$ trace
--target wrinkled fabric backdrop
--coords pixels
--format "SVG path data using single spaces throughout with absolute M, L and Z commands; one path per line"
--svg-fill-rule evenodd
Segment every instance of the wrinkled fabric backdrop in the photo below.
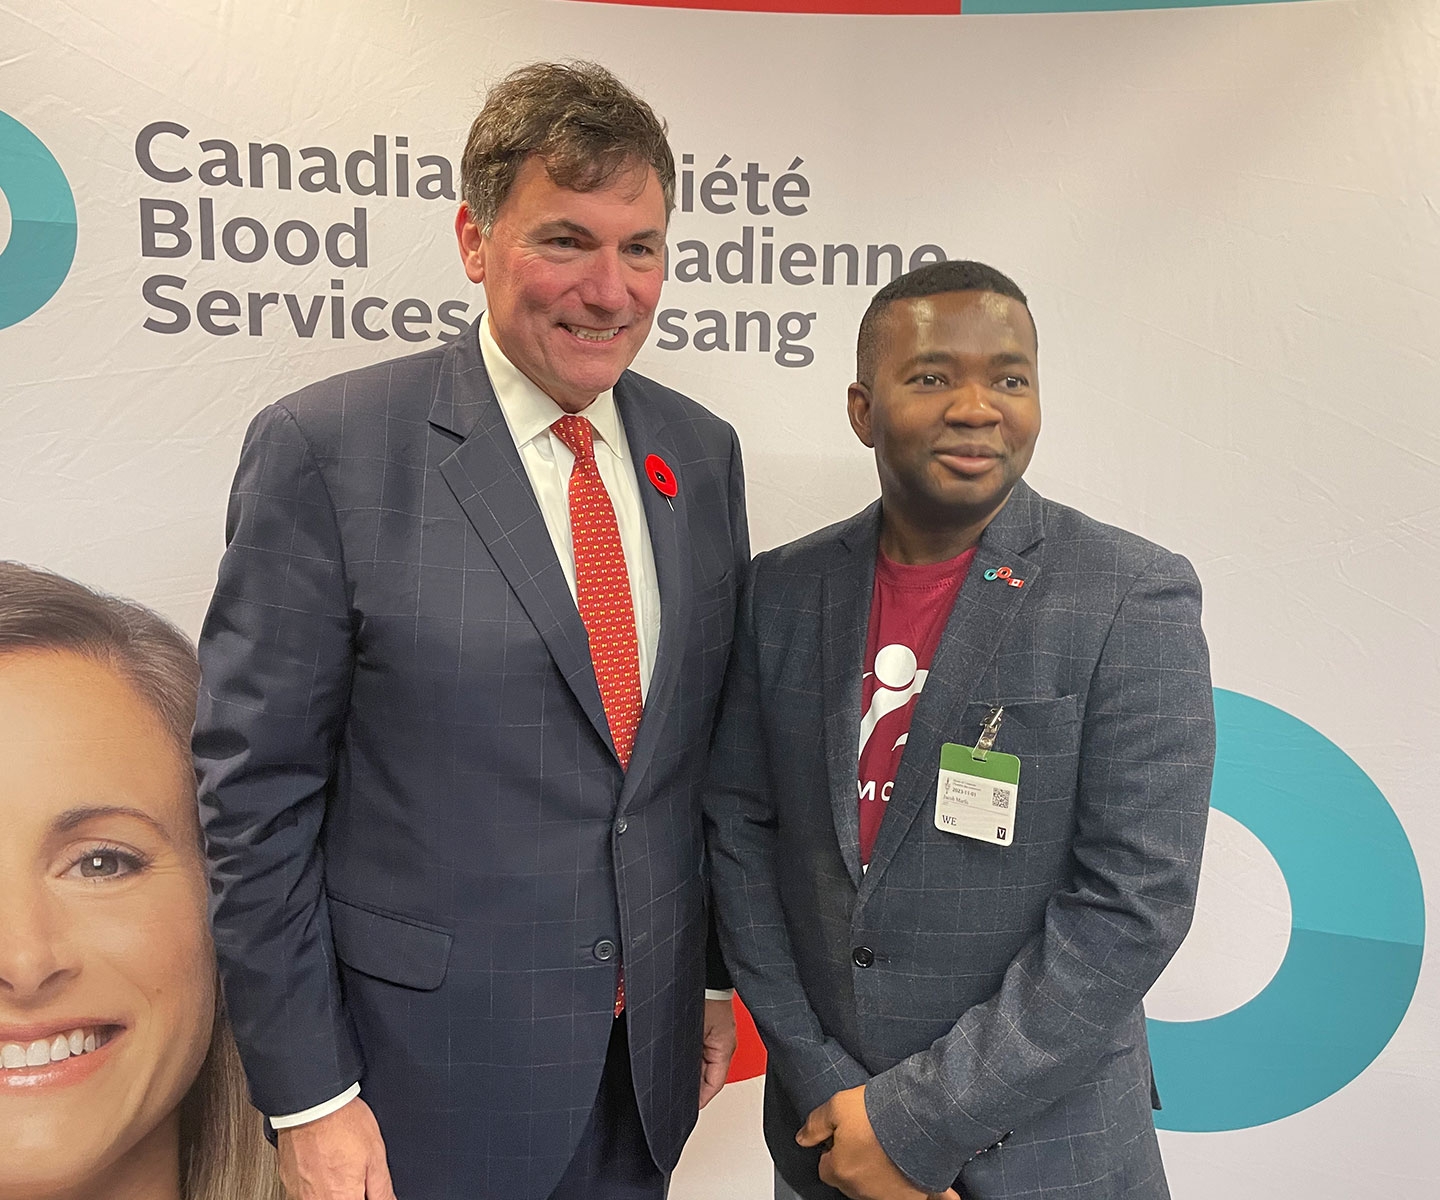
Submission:
M 1212 822 L 1195 931 L 1149 1000 L 1166 1160 L 1178 1200 L 1430 1200 L 1440 1179 L 1440 982 L 1422 969 L 1426 907 L 1421 880 L 1440 865 L 1440 633 L 1440 296 L 1440 2 L 1328 0 L 1155 9 L 1148 3 L 993 0 L 983 4 L 693 3 L 676 8 L 557 0 L 306 0 L 0 3 L 0 552 L 148 602 L 196 632 L 222 547 L 223 508 L 243 428 L 257 408 L 308 380 L 452 338 L 483 307 L 454 250 L 455 164 L 487 83 L 527 59 L 588 57 L 612 67 L 668 117 L 681 174 L 662 311 L 637 367 L 707 403 L 737 426 L 746 452 L 754 543 L 763 549 L 851 513 L 877 494 L 873 468 L 843 415 L 856 325 L 871 293 L 899 270 L 944 256 L 980 258 L 1013 275 L 1030 294 L 1040 333 L 1045 426 L 1029 478 L 1041 491 L 1187 553 L 1202 578 L 1222 733 Z M 674 1182 L 675 1200 L 768 1196 L 771 1175 L 758 1130 L 760 1082 L 739 1080 L 706 1112 Z M 751 1046 L 736 1076 L 759 1068 Z

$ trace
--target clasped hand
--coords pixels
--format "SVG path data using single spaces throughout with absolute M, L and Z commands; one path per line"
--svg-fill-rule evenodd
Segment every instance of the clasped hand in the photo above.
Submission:
M 864 1090 L 863 1086 L 839 1092 L 811 1112 L 795 1139 L 799 1145 L 811 1147 L 829 1143 L 819 1162 L 819 1179 L 854 1200 L 962 1200 L 953 1187 L 939 1193 L 929 1193 L 913 1184 L 892 1162 L 878 1141 L 865 1108 Z

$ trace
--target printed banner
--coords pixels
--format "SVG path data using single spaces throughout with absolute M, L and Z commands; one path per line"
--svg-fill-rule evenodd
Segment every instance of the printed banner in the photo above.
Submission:
M 1211 828 L 1195 930 L 1148 1000 L 1163 1152 L 1176 1199 L 1430 1200 L 1440 1176 L 1426 1133 L 1440 1124 L 1440 985 L 1424 970 L 1440 829 L 1433 793 L 1440 721 L 1440 412 L 1437 106 L 1440 6 L 1403 0 L 1236 4 L 990 0 L 910 5 L 552 0 L 109 5 L 76 0 L 33 13 L 0 7 L 0 557 L 35 563 L 156 607 L 194 634 L 213 586 L 240 436 L 256 410 L 310 380 L 454 339 L 485 306 L 461 269 L 453 234 L 460 146 L 488 83 L 533 58 L 594 58 L 619 73 L 668 118 L 679 174 L 662 306 L 636 368 L 706 403 L 737 426 L 745 453 L 753 543 L 765 549 L 850 514 L 878 494 L 872 461 L 844 417 L 859 318 L 875 289 L 914 266 L 953 257 L 989 261 L 1027 289 L 1038 328 L 1045 425 L 1028 479 L 1043 493 L 1187 554 L 1203 581 L 1221 734 Z M 751 1028 L 732 1083 L 704 1115 L 670 1193 L 678 1200 L 768 1196 L 772 1177 L 758 1127 L 763 1057 Z

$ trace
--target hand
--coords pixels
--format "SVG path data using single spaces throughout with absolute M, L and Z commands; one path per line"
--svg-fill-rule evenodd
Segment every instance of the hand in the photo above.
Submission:
M 387 1164 L 384 1143 L 373 1112 L 358 1096 L 332 1113 L 313 1122 L 277 1131 L 280 1176 L 290 1200 L 396 1200 Z
M 890 1160 L 876 1137 L 865 1109 L 864 1090 L 862 1086 L 836 1093 L 831 1099 L 811 1112 L 795 1139 L 800 1146 L 813 1147 L 829 1142 L 829 1148 L 822 1154 L 819 1165 L 820 1180 L 855 1200 L 961 1200 L 953 1187 L 939 1193 L 928 1193 L 914 1185 Z
M 699 1097 L 699 1106 L 703 1109 L 724 1086 L 730 1063 L 736 1049 L 737 1037 L 734 1010 L 729 998 L 722 1000 L 706 1000 L 702 1046 L 702 1064 Z

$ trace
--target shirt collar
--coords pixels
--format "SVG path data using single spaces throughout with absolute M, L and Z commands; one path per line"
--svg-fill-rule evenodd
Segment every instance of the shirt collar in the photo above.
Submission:
M 479 339 L 482 356 L 490 381 L 515 445 L 521 447 L 547 432 L 552 424 L 566 412 L 505 356 L 491 331 L 488 313 L 479 323 Z M 580 413 L 591 422 L 596 438 L 618 453 L 622 445 L 620 420 L 612 389 L 607 389 Z

